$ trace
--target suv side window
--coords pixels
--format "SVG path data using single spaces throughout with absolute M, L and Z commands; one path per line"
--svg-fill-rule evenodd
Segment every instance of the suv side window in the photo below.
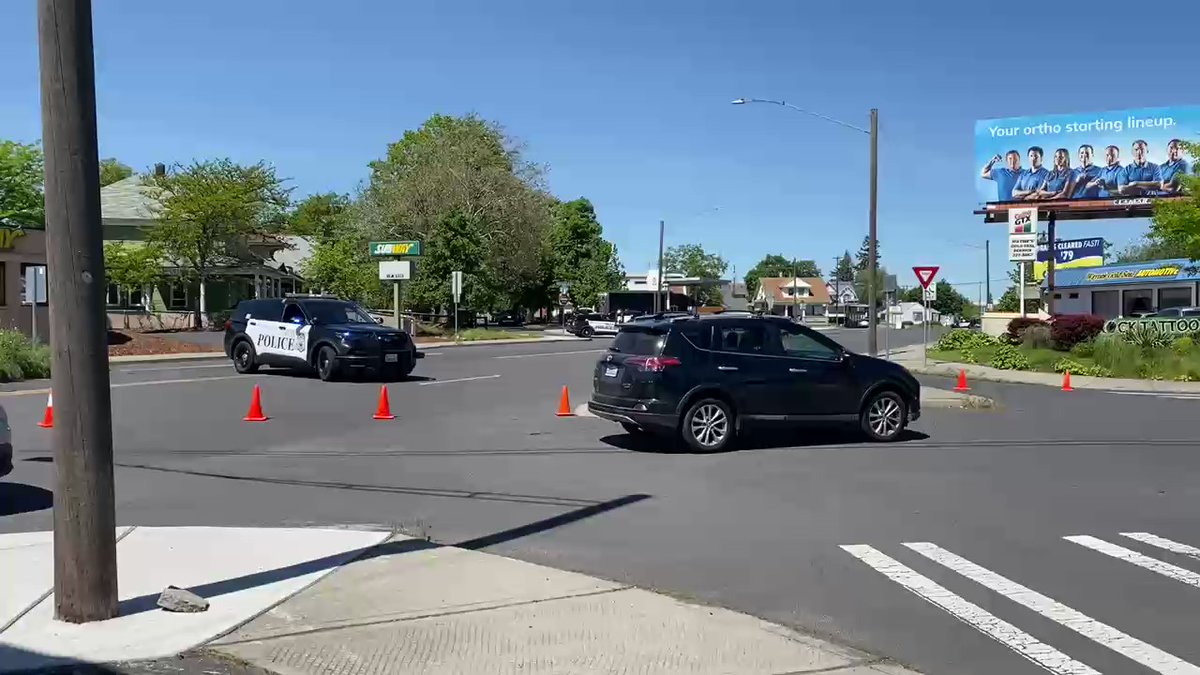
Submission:
M 716 340 L 712 348 L 717 351 L 756 355 L 772 354 L 772 350 L 768 346 L 768 334 L 763 324 L 748 325 L 739 323 L 730 325 L 719 325 L 716 330 Z
M 303 312 L 299 305 L 295 304 L 289 304 L 284 308 L 282 320 L 285 323 L 292 323 L 301 325 L 307 322 Z
M 806 358 L 832 361 L 837 360 L 840 356 L 838 351 L 818 338 L 807 329 L 797 325 L 783 324 L 778 326 L 783 354 L 790 357 Z
M 263 321 L 278 321 L 280 316 L 279 312 L 281 305 L 280 301 L 264 300 L 249 300 L 242 301 L 234 311 L 234 315 L 238 320 L 253 319 Z
M 703 323 L 690 323 L 682 325 L 679 331 L 682 336 L 688 340 L 691 344 L 700 349 L 710 349 L 710 340 L 712 332 L 711 326 Z

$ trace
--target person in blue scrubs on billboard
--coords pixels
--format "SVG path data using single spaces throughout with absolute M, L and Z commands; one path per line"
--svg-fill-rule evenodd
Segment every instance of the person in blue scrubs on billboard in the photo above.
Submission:
M 1116 197 L 1119 192 L 1119 187 L 1124 181 L 1124 168 L 1120 162 L 1120 149 L 1113 144 L 1106 147 L 1105 157 L 1106 165 L 1101 171 L 1099 177 L 1091 182 L 1090 187 L 1094 187 L 1097 191 L 1097 196 L 1101 198 Z
M 1098 198 L 1100 189 L 1096 182 L 1104 171 L 1093 163 L 1094 148 L 1087 143 L 1079 147 L 1078 155 L 1080 162 L 1080 167 L 1073 172 L 1071 198 L 1078 199 Z
M 996 183 L 998 201 L 1009 201 L 1013 199 L 1013 190 L 1021 173 L 1020 154 L 1015 150 L 1009 150 L 1003 158 L 998 154 L 991 158 L 981 171 L 982 177 Z M 1003 160 L 1006 166 L 997 166 Z
M 1055 151 L 1054 160 L 1054 169 L 1048 172 L 1047 176 L 1040 189 L 1031 199 L 1044 200 L 1058 200 L 1067 198 L 1073 185 L 1074 173 L 1070 165 L 1070 152 L 1065 148 L 1059 148 Z
M 1159 173 L 1161 181 L 1160 194 L 1164 196 L 1174 196 L 1182 193 L 1181 177 L 1189 172 L 1189 163 L 1182 157 L 1183 151 L 1180 139 L 1172 139 L 1167 145 L 1168 161 L 1159 166 Z
M 1125 196 L 1151 196 L 1156 194 L 1160 188 L 1162 183 L 1158 166 L 1147 159 L 1148 145 L 1146 141 L 1138 139 L 1132 145 L 1133 162 L 1125 167 L 1125 183 L 1121 184 L 1120 193 Z
M 1022 170 L 1012 191 L 1012 199 L 1017 200 L 1030 199 L 1040 189 L 1050 171 L 1042 165 L 1044 153 L 1042 147 L 1034 146 L 1028 149 L 1028 158 L 1030 162 L 1030 168 Z

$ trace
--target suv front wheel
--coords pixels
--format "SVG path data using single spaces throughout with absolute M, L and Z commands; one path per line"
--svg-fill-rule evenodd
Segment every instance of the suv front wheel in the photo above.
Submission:
M 719 452 L 726 449 L 731 443 L 735 432 L 732 408 L 723 401 L 713 398 L 703 398 L 693 403 L 684 416 L 681 427 L 681 435 L 685 443 L 692 449 L 699 452 Z
M 319 378 L 323 381 L 332 381 L 336 379 L 338 375 L 338 366 L 334 349 L 327 345 L 323 345 L 318 350 L 315 361 L 316 370 Z
M 864 433 L 874 441 L 885 442 L 895 441 L 905 429 L 907 422 L 907 406 L 903 399 L 895 392 L 884 390 L 872 395 L 860 414 L 860 424 Z

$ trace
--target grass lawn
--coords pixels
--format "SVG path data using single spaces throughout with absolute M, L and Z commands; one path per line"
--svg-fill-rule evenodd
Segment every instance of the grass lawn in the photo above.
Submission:
M 1062 359 L 1066 358 L 1086 366 L 1094 365 L 1094 358 L 1076 356 L 1069 353 L 1046 348 L 1027 348 L 1022 346 L 1017 348 L 1020 352 L 1029 362 L 1031 367 L 1027 370 L 1039 372 L 1054 372 L 1054 365 Z M 1000 346 L 987 346 L 968 350 L 974 355 L 974 363 L 985 366 L 990 364 Z M 945 351 L 929 350 L 929 358 L 944 361 L 959 363 L 968 363 L 964 359 L 962 351 Z
M 533 333 L 481 328 L 471 328 L 460 332 L 457 340 L 464 341 L 496 340 L 515 339 L 525 339 L 541 337 L 540 335 Z
M 1045 372 L 1057 372 L 1053 366 L 1066 358 L 1073 363 L 1072 374 L 1155 380 L 1200 381 L 1200 346 L 1178 351 L 1163 347 L 1144 349 L 1120 340 L 1099 340 L 1092 356 L 1085 356 L 1044 348 L 1017 347 L 1018 351 L 1029 363 L 1028 371 Z M 929 358 L 954 363 L 968 363 L 990 366 L 1000 346 L 982 346 L 967 350 L 972 358 L 965 358 L 963 350 L 930 350 Z

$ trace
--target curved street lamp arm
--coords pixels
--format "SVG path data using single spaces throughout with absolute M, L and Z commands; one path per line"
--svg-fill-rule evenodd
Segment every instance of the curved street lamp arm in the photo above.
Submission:
M 735 99 L 734 104 L 757 103 L 769 103 L 789 108 L 794 110 L 856 131 L 870 135 L 870 131 L 828 116 L 808 110 L 799 107 L 781 100 L 761 99 L 753 98 Z

